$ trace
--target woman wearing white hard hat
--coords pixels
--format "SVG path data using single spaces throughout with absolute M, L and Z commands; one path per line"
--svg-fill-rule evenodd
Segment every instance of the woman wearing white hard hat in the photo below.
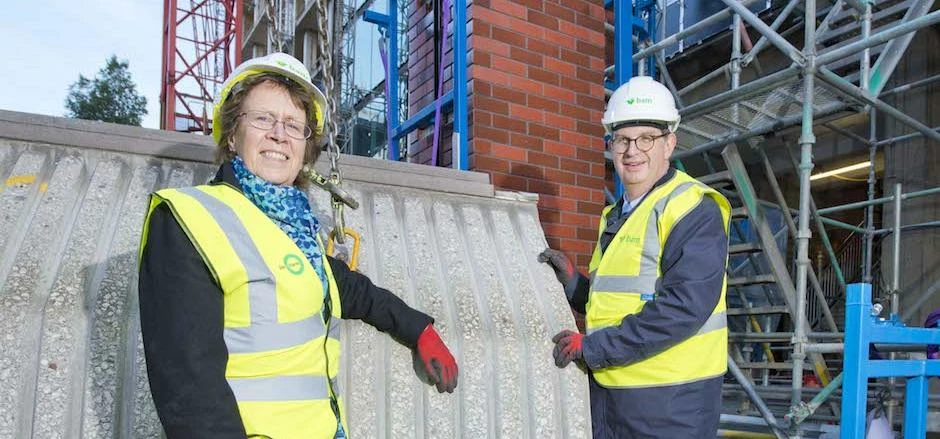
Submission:
M 452 392 L 457 384 L 457 364 L 433 326 L 433 318 L 409 307 L 392 293 L 373 284 L 366 276 L 350 270 L 345 263 L 324 254 L 319 224 L 302 189 L 306 184 L 301 168 L 316 162 L 325 136 L 326 100 L 301 62 L 286 54 L 277 53 L 243 62 L 224 83 L 213 112 L 213 132 L 220 169 L 208 185 L 157 191 L 152 195 L 141 244 L 139 290 L 142 331 L 150 385 L 157 411 L 168 438 L 345 438 L 347 429 L 342 400 L 336 387 L 340 350 L 338 319 L 361 319 L 414 349 L 431 381 L 440 392 Z

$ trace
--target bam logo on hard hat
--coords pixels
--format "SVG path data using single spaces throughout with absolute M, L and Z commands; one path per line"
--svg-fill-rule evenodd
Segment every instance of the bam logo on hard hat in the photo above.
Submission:
M 276 60 L 275 63 L 279 66 L 295 73 L 296 74 L 301 74 L 301 72 L 297 70 L 296 66 L 292 64 L 290 64 L 282 60 Z
M 653 99 L 651 98 L 635 97 L 631 97 L 626 99 L 626 101 L 628 105 L 640 104 L 653 104 Z

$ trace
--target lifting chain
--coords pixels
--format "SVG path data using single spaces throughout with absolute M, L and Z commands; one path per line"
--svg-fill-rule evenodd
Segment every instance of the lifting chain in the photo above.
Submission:
M 294 6 L 288 5 L 279 0 L 266 0 L 264 14 L 267 17 L 269 24 L 267 31 L 268 42 L 267 53 L 281 52 L 285 50 L 286 42 L 293 39 L 293 33 L 288 34 L 291 28 L 289 24 L 293 22 L 293 17 L 288 15 Z
M 347 193 L 342 188 L 342 176 L 339 165 L 340 153 L 336 140 L 338 129 L 336 121 L 335 81 L 333 75 L 333 60 L 331 31 L 329 26 L 327 0 L 316 0 L 318 12 L 318 51 L 328 107 L 326 111 L 324 128 L 327 132 L 327 151 L 330 158 L 330 176 L 328 180 L 321 176 L 313 178 L 316 183 L 330 192 L 333 215 L 333 229 L 330 235 L 330 249 L 333 241 L 339 244 L 344 244 L 346 235 L 353 236 L 357 247 L 358 241 L 354 231 L 345 227 L 344 210 L 344 204 L 357 209 L 359 204 Z

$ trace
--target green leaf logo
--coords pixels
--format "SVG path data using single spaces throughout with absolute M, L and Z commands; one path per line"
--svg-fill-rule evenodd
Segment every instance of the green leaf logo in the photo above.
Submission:
M 302 274 L 304 270 L 304 266 L 302 260 L 298 255 L 289 253 L 284 256 L 282 268 L 286 269 L 290 273 L 294 275 L 298 275 Z
M 647 97 L 631 97 L 627 99 L 627 105 L 635 105 L 633 104 L 642 105 L 653 105 L 655 101 L 651 98 Z

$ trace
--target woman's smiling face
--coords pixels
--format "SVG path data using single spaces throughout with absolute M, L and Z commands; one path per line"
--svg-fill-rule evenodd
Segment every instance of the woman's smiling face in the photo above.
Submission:
M 273 184 L 284 186 L 293 185 L 303 165 L 306 140 L 292 137 L 286 133 L 284 122 L 293 121 L 303 124 L 307 119 L 304 109 L 294 104 L 287 89 L 275 82 L 263 82 L 251 89 L 242 103 L 241 110 L 242 114 L 232 143 L 236 152 L 243 160 L 247 168 L 254 174 Z M 271 114 L 277 121 L 272 129 L 264 130 L 251 126 L 244 112 L 259 111 Z

